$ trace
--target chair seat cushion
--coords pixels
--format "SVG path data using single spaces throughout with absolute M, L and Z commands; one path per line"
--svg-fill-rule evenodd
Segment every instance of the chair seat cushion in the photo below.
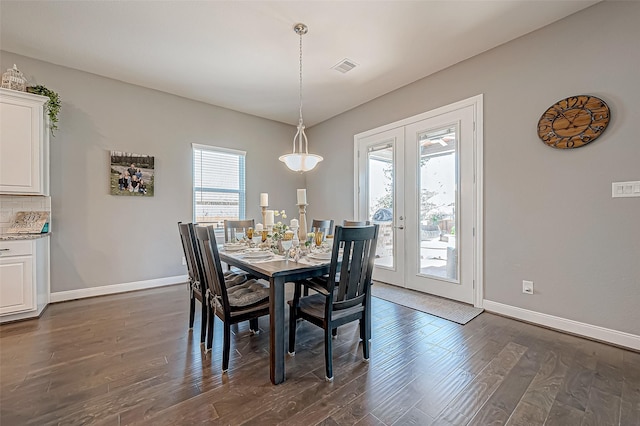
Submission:
M 229 288 L 234 287 L 247 281 L 247 277 L 246 274 L 239 274 L 231 272 L 224 273 L 226 287 Z
M 306 314 L 320 319 L 324 318 L 325 303 L 327 299 L 327 297 L 319 293 L 318 293 L 300 298 L 299 303 L 299 307 L 300 311 Z M 363 305 L 358 305 L 347 309 L 333 311 L 332 316 L 332 320 L 337 320 L 343 317 L 359 312 L 363 311 Z M 292 301 L 287 302 L 291 305 Z
M 263 281 L 259 281 L 254 279 L 251 279 L 243 283 L 230 288 L 228 288 L 228 295 L 229 303 L 232 308 L 244 308 L 264 302 L 269 300 L 269 288 L 267 283 Z

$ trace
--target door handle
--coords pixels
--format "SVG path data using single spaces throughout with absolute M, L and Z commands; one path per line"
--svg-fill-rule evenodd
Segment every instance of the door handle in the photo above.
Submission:
M 398 229 L 403 230 L 404 228 L 404 226 L 402 225 L 398 226 L 394 226 L 395 229 Z

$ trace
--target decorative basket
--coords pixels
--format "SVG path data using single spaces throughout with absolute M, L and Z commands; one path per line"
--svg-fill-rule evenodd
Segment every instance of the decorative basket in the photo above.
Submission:
M 13 68 L 9 68 L 6 72 L 2 74 L 2 80 L 1 87 L 4 88 L 19 91 L 26 91 L 26 79 L 21 71 L 17 67 L 14 63 Z

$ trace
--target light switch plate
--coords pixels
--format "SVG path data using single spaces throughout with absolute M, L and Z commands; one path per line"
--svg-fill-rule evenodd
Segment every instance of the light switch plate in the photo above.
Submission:
M 629 181 L 625 182 L 612 182 L 612 198 L 640 197 L 640 181 Z

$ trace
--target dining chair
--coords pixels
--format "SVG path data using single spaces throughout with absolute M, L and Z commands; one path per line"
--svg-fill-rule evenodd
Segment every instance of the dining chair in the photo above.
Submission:
M 223 323 L 224 328 L 223 347 L 223 361 L 222 370 L 224 374 L 228 369 L 230 354 L 231 325 L 244 321 L 249 319 L 251 331 L 258 332 L 258 318 L 269 314 L 269 284 L 262 280 L 250 279 L 243 283 L 232 287 L 226 287 L 216 241 L 214 227 L 198 227 L 196 231 L 203 268 L 203 280 L 206 284 L 206 301 L 208 312 L 208 331 L 206 347 L 207 351 L 211 350 L 213 341 L 214 321 L 216 315 Z
M 255 228 L 255 219 L 247 219 L 245 220 L 224 220 L 223 226 L 224 234 L 224 243 L 232 242 L 235 238 L 237 229 L 241 229 L 245 236 L 247 235 L 247 229 L 251 227 L 251 228 Z M 228 271 L 239 272 L 238 270 L 231 267 L 232 266 L 227 265 Z
M 319 231 L 323 232 L 325 239 L 327 235 L 332 235 L 333 231 L 334 223 L 334 219 L 328 220 L 323 220 L 313 219 L 311 226 L 311 232 L 315 233 Z M 308 296 L 309 292 L 309 287 L 304 286 L 304 296 Z
M 334 224 L 334 220 L 322 220 L 312 219 L 311 231 L 313 232 L 322 231 L 326 237 L 326 235 L 331 235 L 333 231 Z
M 195 317 L 195 301 L 198 300 L 201 304 L 201 332 L 200 343 L 204 344 L 206 335 L 207 315 L 206 301 L 203 297 L 205 293 L 202 289 L 201 281 L 202 271 L 200 263 L 197 260 L 197 256 L 194 250 L 197 250 L 193 223 L 186 223 L 178 222 L 178 227 L 186 263 L 187 264 L 188 280 L 187 285 L 189 292 L 190 299 L 189 310 L 189 330 L 192 330 Z
M 317 292 L 309 296 L 301 296 L 302 283 L 298 282 L 295 286 L 294 297 L 290 302 L 289 351 L 291 355 L 295 355 L 295 344 L 297 320 L 301 318 L 324 329 L 325 357 L 326 381 L 333 381 L 332 358 L 332 333 L 337 327 L 358 319 L 364 359 L 369 360 L 369 342 L 371 334 L 371 297 L 369 292 L 374 264 L 378 229 L 378 225 L 360 227 L 346 227 L 336 226 L 329 274 L 323 277 L 306 280 L 305 285 L 314 289 Z
M 236 234 L 236 230 L 242 229 L 245 235 L 248 228 L 255 228 L 255 219 L 247 219 L 245 220 L 224 220 L 224 243 L 232 242 Z
M 204 345 L 207 327 L 207 312 L 205 296 L 207 287 L 203 288 L 203 268 L 195 231 L 197 225 L 192 223 L 186 223 L 178 222 L 178 226 L 188 271 L 188 287 L 190 296 L 189 319 L 189 330 L 192 330 L 195 318 L 195 301 L 198 300 L 201 304 L 201 336 L 200 343 Z M 226 287 L 232 287 L 247 281 L 247 275 L 242 273 L 229 272 L 225 272 L 224 276 Z

